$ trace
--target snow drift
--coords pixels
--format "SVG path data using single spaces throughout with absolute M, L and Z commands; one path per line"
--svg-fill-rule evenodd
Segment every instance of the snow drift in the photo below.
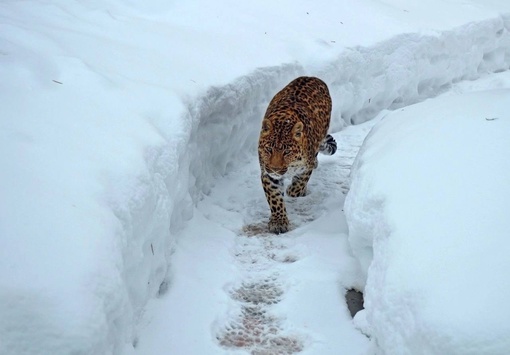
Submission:
M 510 282 L 504 275 L 510 268 L 508 255 L 510 222 L 505 212 L 510 196 L 510 164 L 507 158 L 510 153 L 507 134 L 510 127 L 510 82 L 507 75 L 505 89 L 444 96 L 390 113 L 377 124 L 366 139 L 353 167 L 351 188 L 346 200 L 345 209 L 349 227 L 349 240 L 367 278 L 365 290 L 365 310 L 358 316 L 367 320 L 356 320 L 364 330 L 372 336 L 382 353 L 395 354 L 506 354 L 510 346 L 509 308 L 505 306 L 510 294 Z

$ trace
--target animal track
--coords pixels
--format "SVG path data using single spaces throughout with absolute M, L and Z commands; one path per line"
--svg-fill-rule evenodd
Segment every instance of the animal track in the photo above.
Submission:
M 284 289 L 281 284 L 280 274 L 276 272 L 259 280 L 247 281 L 229 291 L 230 297 L 241 304 L 240 313 L 221 330 L 217 334 L 217 339 L 220 345 L 227 348 L 241 348 L 247 350 L 253 355 L 261 355 L 294 354 L 303 350 L 304 345 L 299 336 L 283 334 L 282 319 L 270 314 L 271 307 L 281 301 L 284 294 Z M 235 255 L 240 262 L 242 267 L 252 272 L 266 270 L 276 263 L 290 263 L 299 260 L 296 256 L 288 254 L 286 243 L 281 239 L 276 240 L 269 236 L 264 237 L 260 236 L 239 236 L 239 248 Z
M 293 354 L 302 351 L 304 346 L 303 342 L 297 336 L 289 335 L 282 335 L 281 321 L 276 317 L 267 314 L 264 306 L 243 306 L 240 314 L 237 319 L 233 321 L 222 331 L 217 336 L 220 345 L 229 348 L 242 348 L 250 351 L 251 355 L 260 355 Z
M 283 290 L 273 281 L 276 279 L 267 279 L 261 282 L 245 283 L 239 288 L 235 290 L 231 293 L 231 297 L 235 300 L 248 303 L 256 306 L 260 304 L 264 304 L 269 305 L 278 303 L 280 301 L 283 294 Z

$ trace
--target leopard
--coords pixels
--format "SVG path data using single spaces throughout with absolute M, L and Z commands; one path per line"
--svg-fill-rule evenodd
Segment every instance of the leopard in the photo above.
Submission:
M 316 77 L 301 76 L 293 80 L 271 99 L 264 115 L 258 143 L 258 152 L 261 175 L 261 182 L 271 214 L 268 224 L 268 228 L 271 233 L 278 234 L 289 232 L 290 225 L 284 200 L 285 193 L 291 197 L 301 197 L 307 195 L 307 185 L 312 173 L 318 166 L 318 152 L 331 156 L 337 151 L 337 144 L 332 135 L 328 133 L 331 118 L 332 102 L 328 87 L 325 82 Z M 284 179 L 291 181 L 286 190 L 284 188 Z

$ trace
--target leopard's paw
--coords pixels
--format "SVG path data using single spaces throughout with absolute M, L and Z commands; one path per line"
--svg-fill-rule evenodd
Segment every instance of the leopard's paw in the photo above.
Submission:
M 285 216 L 281 218 L 275 218 L 271 217 L 269 222 L 268 225 L 269 231 L 272 233 L 278 234 L 285 233 L 289 230 L 290 225 L 289 224 L 288 218 Z

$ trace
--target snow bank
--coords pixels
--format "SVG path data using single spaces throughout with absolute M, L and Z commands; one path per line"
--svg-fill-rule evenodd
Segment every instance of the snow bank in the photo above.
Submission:
M 506 75 L 506 89 L 444 96 L 388 114 L 373 129 L 363 144 L 352 171 L 352 185 L 345 204 L 351 246 L 367 276 L 365 291 L 365 311 L 359 317 L 366 317 L 365 332 L 369 333 L 383 353 L 394 354 L 506 354 L 510 348 L 510 327 L 507 321 L 510 316 L 510 308 L 506 306 L 510 295 L 510 282 L 506 274 L 510 267 L 508 255 L 510 223 L 506 211 L 510 195 L 510 146 L 507 135 L 510 128 L 510 81 Z
M 349 123 L 369 119 L 377 110 L 402 105 L 434 95 L 453 82 L 509 67 L 508 22 L 494 11 L 454 15 L 445 27 L 485 18 L 492 19 L 429 36 L 409 35 L 373 45 L 406 29 L 417 30 L 394 14 L 403 12 L 397 5 L 380 18 L 381 7 L 368 2 L 354 6 L 351 2 L 315 2 L 313 6 L 301 1 L 281 24 L 279 13 L 256 16 L 232 2 L 220 11 L 191 1 L 188 9 L 154 0 L 138 6 L 130 1 L 91 3 L 61 1 L 41 2 L 3 1 L 0 29 L 0 140 L 1 148 L 0 197 L 0 352 L 6 354 L 79 353 L 90 354 L 119 353 L 123 343 L 136 339 L 136 323 L 147 301 L 158 294 L 161 285 L 166 285 L 176 233 L 190 217 L 193 203 L 211 188 L 214 179 L 247 156 L 253 157 L 261 117 L 271 96 L 294 77 L 301 74 L 321 75 L 330 85 L 335 103 L 334 131 Z M 341 46 L 359 44 L 370 46 L 345 50 L 328 37 L 341 26 Z M 229 19 L 252 24 L 245 32 L 233 32 Z M 258 22 L 265 15 L 274 20 L 267 36 Z M 353 20 L 338 24 L 336 12 Z M 362 25 L 373 33 L 369 37 L 358 30 Z M 316 31 L 313 24 L 327 18 Z
M 475 23 L 471 23 L 449 31 L 431 34 L 423 34 L 417 33 L 403 34 L 374 46 L 349 48 L 334 61 L 315 73 L 326 80 L 329 86 L 334 102 L 332 130 L 338 130 L 345 124 L 358 124 L 372 118 L 384 109 L 395 109 L 409 105 L 437 95 L 451 88 L 454 83 L 465 80 L 474 80 L 487 73 L 503 71 L 510 69 L 510 15 Z
M 179 168 L 178 161 L 186 144 L 189 130 L 181 116 L 185 109 L 181 99 L 144 77 L 145 72 L 136 72 L 136 56 L 118 36 L 119 26 L 105 13 L 74 5 L 3 2 L 0 36 L 0 118 L 1 166 L 0 181 L 0 354 L 95 354 L 118 353 L 123 344 L 133 339 L 133 326 L 146 302 L 156 295 L 166 275 L 173 241 L 169 232 L 170 219 L 176 202 L 184 200 L 182 191 L 175 186 L 186 170 Z

